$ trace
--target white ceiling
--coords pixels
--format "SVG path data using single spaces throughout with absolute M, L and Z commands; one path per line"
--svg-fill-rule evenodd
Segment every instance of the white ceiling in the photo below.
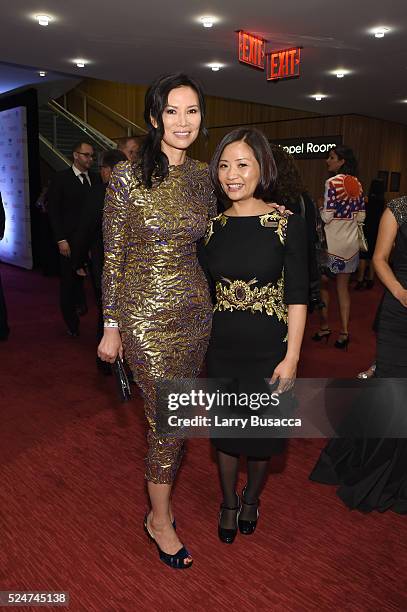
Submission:
M 200 79 L 208 94 L 253 101 L 327 114 L 358 113 L 407 123 L 407 104 L 399 102 L 407 97 L 407 0 L 342 0 L 336 3 L 322 0 L 152 0 L 145 2 L 136 0 L 13 0 L 2 10 L 0 28 L 0 58 L 4 63 L 34 67 L 13 78 L 13 67 L 0 63 L 0 90 L 39 80 L 34 68 L 57 73 L 66 73 L 77 78 L 86 76 L 114 81 L 146 84 L 159 74 L 182 70 Z M 275 49 L 292 46 L 303 46 L 301 78 L 275 83 L 268 83 L 263 72 L 237 63 L 237 29 L 259 34 L 270 41 L 268 48 Z M 207 14 L 217 16 L 220 21 L 209 30 L 199 25 L 199 17 Z M 42 12 L 56 18 L 48 27 L 40 27 L 32 17 Z M 382 24 L 392 29 L 383 39 L 375 39 L 368 30 Z M 352 74 L 340 80 L 328 73 L 339 67 L 353 70 Z M 84 57 L 92 62 L 82 70 L 72 64 L 72 59 Z M 205 63 L 217 61 L 226 65 L 216 74 L 206 67 Z M 317 92 L 329 95 L 319 103 L 308 96 Z

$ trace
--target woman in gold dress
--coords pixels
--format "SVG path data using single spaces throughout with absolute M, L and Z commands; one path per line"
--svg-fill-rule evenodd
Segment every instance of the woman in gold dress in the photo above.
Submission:
M 160 77 L 147 91 L 145 103 L 145 116 L 148 132 L 137 163 L 124 162 L 116 165 L 106 196 L 104 218 L 105 263 L 103 277 L 103 290 L 105 333 L 97 352 L 101 359 L 111 362 L 124 352 L 135 379 L 143 393 L 148 424 L 148 452 L 146 460 L 146 476 L 151 509 L 144 521 L 145 531 L 157 545 L 161 560 L 173 568 L 182 569 L 192 566 L 192 558 L 179 539 L 174 528 L 171 506 L 171 488 L 182 456 L 183 439 L 179 437 L 160 436 L 157 427 L 157 412 L 156 381 L 178 378 L 192 378 L 198 375 L 204 358 L 210 334 L 212 306 L 206 281 L 196 256 L 196 243 L 204 234 L 208 220 L 215 212 L 215 202 L 206 164 L 187 158 L 186 151 L 203 129 L 204 99 L 200 86 L 184 74 Z

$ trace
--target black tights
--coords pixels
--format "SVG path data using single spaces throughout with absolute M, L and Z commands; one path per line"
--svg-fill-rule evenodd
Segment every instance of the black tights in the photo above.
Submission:
M 220 480 L 223 496 L 223 505 L 227 508 L 235 508 L 238 502 L 236 492 L 236 488 L 239 460 L 239 456 L 227 454 L 217 449 L 217 456 Z M 257 502 L 263 488 L 267 475 L 269 463 L 269 458 L 261 459 L 247 457 L 247 485 L 245 490 L 244 501 L 249 504 Z M 222 513 L 221 526 L 226 529 L 235 527 L 236 523 L 236 512 L 225 510 Z M 250 506 L 243 503 L 240 517 L 244 520 L 255 520 L 257 515 L 256 512 L 256 506 Z

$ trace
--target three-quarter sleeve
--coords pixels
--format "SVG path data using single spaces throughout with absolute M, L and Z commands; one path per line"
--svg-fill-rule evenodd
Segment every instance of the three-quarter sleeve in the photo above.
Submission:
M 294 214 L 289 216 L 285 241 L 284 252 L 284 301 L 287 305 L 294 304 L 308 304 L 309 298 L 309 279 L 308 250 L 306 224 L 304 219 L 298 215 Z
M 102 280 L 103 312 L 105 326 L 114 326 L 120 323 L 120 292 L 126 261 L 126 254 L 128 246 L 128 224 L 130 204 L 129 195 L 129 186 L 131 179 L 131 166 L 129 162 L 121 162 L 114 167 L 109 185 L 106 192 L 103 217 L 104 265 Z

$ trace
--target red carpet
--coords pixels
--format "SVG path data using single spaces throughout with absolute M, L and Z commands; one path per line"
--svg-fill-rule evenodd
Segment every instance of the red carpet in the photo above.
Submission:
M 159 562 L 155 547 L 148 544 L 142 529 L 142 519 L 147 505 L 143 482 L 144 426 L 141 401 L 137 400 L 123 406 L 117 402 L 114 381 L 96 374 L 94 360 L 94 312 L 83 319 L 81 337 L 75 340 L 65 337 L 57 306 L 57 280 L 2 265 L 1 272 L 9 308 L 12 333 L 8 342 L 0 344 L 1 447 L 0 452 L 0 590 L 69 591 L 70 610 L 95 612 L 144 610 L 179 611 L 222 610 L 321 611 L 341 610 L 358 611 L 407 610 L 407 519 L 392 513 L 364 515 L 344 509 L 331 488 L 311 483 L 306 479 L 325 441 L 292 440 L 284 465 L 275 465 L 262 498 L 260 525 L 252 538 L 237 537 L 234 546 L 224 546 L 217 540 L 216 525 L 220 496 L 217 475 L 207 440 L 192 440 L 177 483 L 174 506 L 179 532 L 195 557 L 193 569 L 176 573 Z M 354 295 L 349 353 L 334 350 L 332 338 L 328 346 L 305 342 L 301 376 L 352 376 L 369 365 L 374 355 L 374 336 L 370 329 L 380 292 L 380 288 Z M 311 318 L 307 338 L 317 325 L 316 318 Z

